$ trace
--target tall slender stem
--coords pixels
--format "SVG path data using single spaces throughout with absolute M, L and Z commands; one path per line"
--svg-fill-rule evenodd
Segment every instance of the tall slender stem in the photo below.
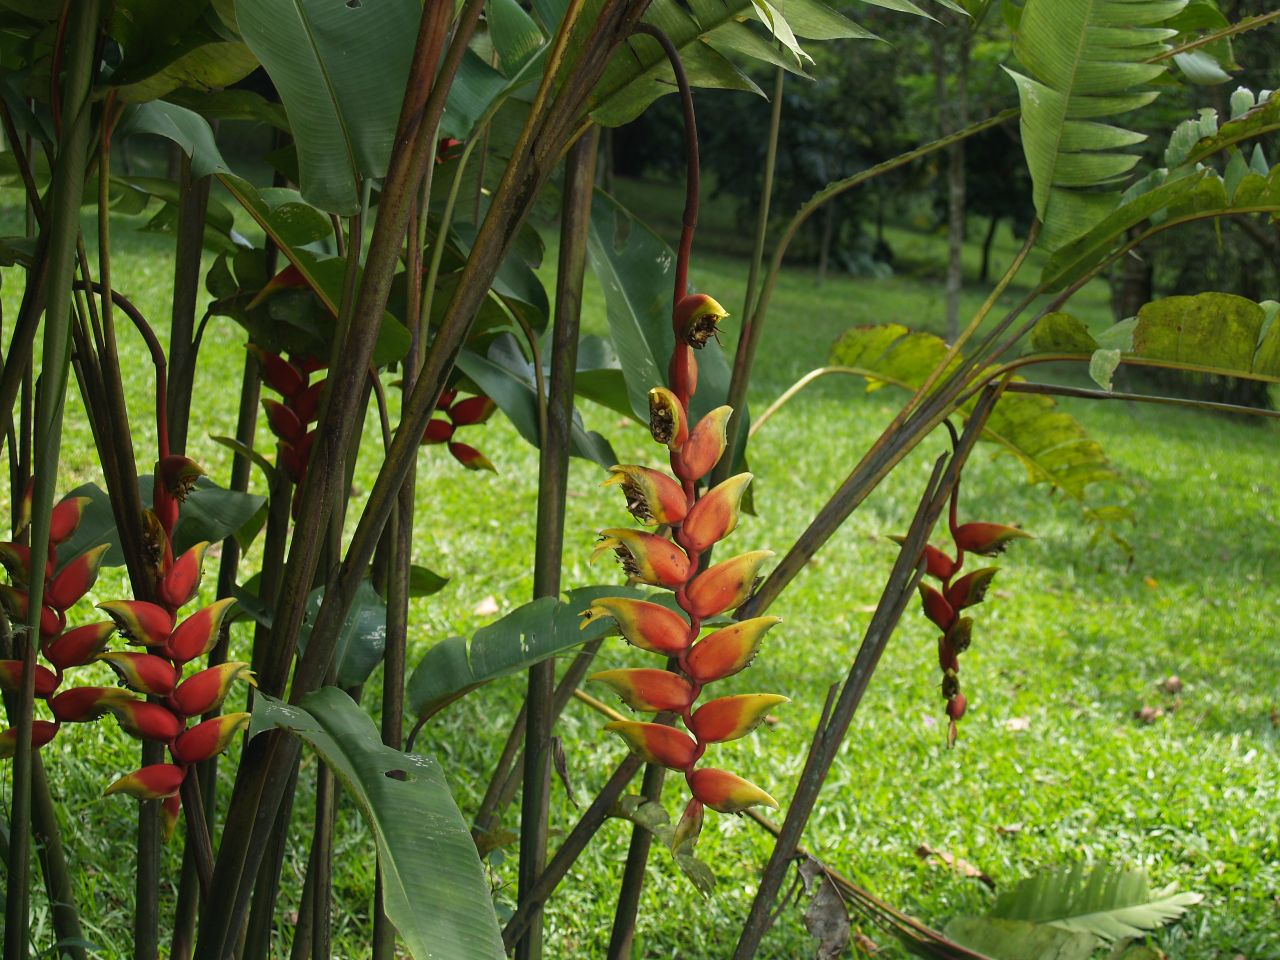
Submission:
M 193 178 L 190 158 L 183 153 L 180 165 L 179 192 L 169 356 L 171 372 L 168 385 L 167 424 L 172 452 L 183 453 L 186 447 L 196 361 L 195 322 L 196 303 L 199 292 L 206 215 L 211 181 L 209 177 Z
M 534 598 L 559 596 L 569 461 L 583 285 L 599 132 L 594 128 L 570 149 L 565 167 L 550 384 L 542 428 L 534 578 Z M 550 776 L 550 742 L 553 723 L 554 661 L 549 659 L 529 669 L 526 702 L 527 715 L 522 803 L 519 879 L 522 903 L 544 865 L 546 856 Z M 534 912 L 527 932 L 516 946 L 516 960 L 538 960 L 542 955 L 542 927 L 540 910 Z

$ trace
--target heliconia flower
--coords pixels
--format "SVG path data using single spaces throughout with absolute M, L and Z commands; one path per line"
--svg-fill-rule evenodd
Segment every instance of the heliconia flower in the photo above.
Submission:
M 96 719 L 108 713 L 116 704 L 137 699 L 127 691 L 117 687 L 82 686 L 70 688 L 50 699 L 48 704 L 55 718 L 60 722 L 83 722 Z
M 92 501 L 87 497 L 66 497 L 52 509 L 49 539 L 52 545 L 59 545 L 71 537 L 78 527 L 84 511 Z
M 223 598 L 191 614 L 172 632 L 165 649 L 166 654 L 177 663 L 183 664 L 209 652 L 215 644 L 222 624 L 235 602 L 234 598 Z
M 5 569 L 14 585 L 25 588 L 30 581 L 30 548 L 24 544 L 9 542 L 0 542 L 0 563 Z
M 455 138 L 443 138 L 438 141 L 435 159 L 437 165 L 445 163 L 450 158 L 458 146 L 462 146 L 463 141 Z
M 163 697 L 172 693 L 179 678 L 179 672 L 168 659 L 153 654 L 111 651 L 99 655 L 96 659 L 109 665 L 124 684 L 134 691 L 147 695 Z
M 306 379 L 296 367 L 280 356 L 269 352 L 255 344 L 249 343 L 246 348 L 258 361 L 263 382 L 274 391 L 288 398 L 292 398 L 306 387 Z M 305 286 L 306 282 L 297 268 L 291 264 L 265 285 L 246 307 L 251 309 L 276 290 L 288 286 Z M 283 277 L 296 278 L 297 283 L 279 282 Z
M 744 620 L 713 632 L 694 645 L 687 658 L 686 665 L 687 672 L 698 683 L 705 684 L 734 675 L 749 665 L 756 655 L 763 638 L 769 629 L 782 622 L 780 617 L 764 616 Z
M 223 752 L 238 732 L 248 727 L 251 719 L 251 713 L 242 712 L 223 715 L 197 724 L 178 736 L 171 749 L 174 759 L 181 763 L 188 764 L 200 762 Z
M 765 718 L 772 708 L 780 704 L 790 702 L 788 698 L 772 694 L 739 694 L 711 700 L 699 707 L 690 718 L 690 728 L 698 739 L 707 743 L 722 742 L 737 739 L 754 730 Z
M 153 764 L 141 768 L 117 780 L 106 788 L 104 795 L 123 793 L 139 800 L 158 800 L 178 794 L 187 771 L 183 768 L 172 764 Z
M 966 711 L 967 707 L 967 701 L 965 697 L 962 693 L 957 693 L 955 697 L 951 698 L 947 703 L 946 710 L 948 717 L 953 721 L 957 721 L 961 719 Z
M 976 522 L 960 525 L 953 533 L 953 537 L 958 547 L 969 552 L 985 556 L 994 556 L 1002 552 L 1013 540 L 1021 538 L 1032 539 L 1031 535 L 1016 527 L 997 524 Z
M 424 431 L 421 443 L 429 445 L 449 442 L 455 431 L 454 425 L 446 420 L 438 418 L 432 418 L 428 423 Z
M 594 601 L 584 614 L 583 627 L 604 617 L 614 618 L 620 631 L 627 641 L 640 649 L 668 656 L 673 656 L 687 649 L 690 642 L 690 624 L 679 614 L 657 603 L 627 598 L 604 598 Z
M 711 411 L 695 425 L 681 451 L 681 455 L 675 462 L 680 476 L 687 480 L 698 480 L 711 471 L 722 456 L 727 446 L 727 427 L 734 410 L 728 406 L 721 406 Z
M 139 739 L 166 742 L 173 740 L 182 730 L 182 721 L 163 705 L 139 700 L 132 699 L 114 702 L 108 707 L 116 717 L 121 727 L 132 736 Z
M 603 683 L 613 689 L 628 706 L 637 711 L 654 713 L 665 711 L 683 712 L 693 701 L 693 690 L 689 683 L 666 669 L 615 669 L 596 673 L 588 677 L 589 681 Z
M 67 563 L 48 585 L 45 594 L 46 602 L 55 609 L 65 610 L 72 606 L 91 589 L 97 578 L 103 559 L 109 548 L 107 543 L 86 551 Z
M 667 445 L 672 451 L 680 451 L 688 437 L 688 426 L 685 411 L 675 394 L 665 387 L 654 387 L 648 393 L 650 414 L 649 423 L 651 435 L 656 442 Z
M 161 806 L 161 812 L 162 836 L 165 843 L 169 842 L 174 834 L 181 809 L 181 803 L 180 794 L 176 793 L 162 799 Z
M 668 365 L 668 382 L 674 392 L 691 398 L 696 391 L 698 381 L 699 369 L 697 361 L 692 349 L 678 349 L 673 352 Z
M 497 408 L 495 402 L 486 396 L 481 395 L 467 398 L 451 405 L 448 411 L 449 419 L 457 426 L 465 426 L 483 423 L 488 420 Z
M 0 584 L 0 603 L 5 609 L 11 620 L 20 623 L 27 623 L 29 608 L 29 599 L 26 592 L 8 585 Z M 65 616 L 60 612 L 48 606 L 44 606 L 41 612 L 40 633 L 42 639 L 50 639 L 59 635 L 65 627 Z
M 924 548 L 924 556 L 926 563 L 926 573 L 936 579 L 945 581 L 951 577 L 955 571 L 955 563 L 953 559 L 941 550 L 927 543 Z M 904 544 L 906 537 L 895 535 L 888 538 L 900 545 Z
M 606 551 L 612 549 L 629 577 L 651 585 L 675 588 L 684 585 L 690 573 L 688 557 L 672 542 L 656 535 L 623 528 L 609 528 L 601 531 L 601 538 L 592 555 L 593 561 Z
M 679 540 L 686 549 L 702 552 L 731 533 L 737 526 L 742 497 L 753 478 L 751 473 L 742 473 L 723 481 L 698 500 L 689 512 L 681 528 Z
M 697 575 L 689 585 L 686 594 L 693 614 L 704 619 L 737 607 L 749 598 L 754 589 L 760 568 L 768 558 L 773 556 L 773 551 L 761 550 L 746 553 L 718 563 Z
M 696 844 L 702 829 L 704 817 L 704 804 L 695 797 L 691 796 L 673 833 L 671 843 L 671 850 L 674 855 L 687 845 L 691 849 Z
M 161 602 L 175 610 L 187 604 L 197 595 L 200 585 L 204 555 L 210 544 L 205 541 L 193 546 L 177 558 L 158 584 L 157 592 Z
M 111 635 L 116 629 L 113 621 L 101 621 L 69 630 L 41 647 L 43 655 L 56 669 L 61 670 L 83 665 L 93 660 L 96 655 L 104 650 Z
M 193 716 L 208 713 L 218 708 L 228 695 L 234 682 L 243 677 L 250 685 L 257 686 L 248 663 L 241 662 L 225 662 L 196 673 L 181 683 L 169 698 L 169 705 L 183 716 Z
M 320 380 L 309 386 L 292 399 L 290 405 L 301 423 L 306 425 L 318 419 L 321 402 L 328 378 Z
M 696 349 L 703 347 L 709 339 L 717 334 L 718 324 L 729 315 L 720 304 L 712 298 L 704 294 L 693 294 L 685 296 L 677 303 L 673 312 L 673 324 L 677 337 Z
M 48 721 L 36 719 L 32 721 L 31 742 L 33 749 L 39 749 L 51 741 L 58 731 L 59 724 Z M 0 759 L 9 759 L 15 754 L 17 741 L 17 730 L 13 727 L 0 732 Z
M 654 525 L 678 525 L 684 520 L 689 505 L 682 486 L 669 476 L 659 471 L 635 465 L 615 465 L 610 468 L 610 475 L 602 485 L 620 485 L 625 497 L 628 511 L 642 523 Z
M 948 603 L 958 611 L 982 602 L 998 569 L 993 567 L 976 570 L 962 577 L 950 586 L 945 595 Z
M 24 672 L 24 664 L 22 660 L 0 660 L 0 688 L 15 692 L 22 690 Z M 55 673 L 36 663 L 35 668 L 34 685 L 35 697 L 45 700 L 52 695 L 60 683 L 60 679 Z
M 716 768 L 702 767 L 687 774 L 687 781 L 693 795 L 706 806 L 719 812 L 733 814 L 758 805 L 778 808 L 778 803 L 768 794 L 748 781 L 734 774 Z
M 954 621 L 955 613 L 953 609 L 940 592 L 931 586 L 922 582 L 917 585 L 923 601 L 924 614 L 936 625 L 944 631 L 948 630 Z
M 294 482 L 300 484 L 305 474 L 317 434 L 316 430 L 312 430 L 304 435 L 301 440 L 296 443 L 281 442 L 279 446 L 280 454 L 279 465 Z
M 157 471 L 165 490 L 180 503 L 184 502 L 195 486 L 199 478 L 206 473 L 200 465 L 183 455 L 174 454 L 161 459 L 157 465 Z
M 457 391 L 452 389 L 445 389 L 441 394 L 436 403 L 436 409 L 442 411 L 448 411 L 456 397 Z
M 263 399 L 262 403 L 266 411 L 270 428 L 275 435 L 286 442 L 295 443 L 301 440 L 305 432 L 304 426 L 294 411 L 282 403 L 271 399 Z
M 491 461 L 477 450 L 469 445 L 454 441 L 448 443 L 449 453 L 466 468 L 472 470 L 486 470 L 497 473 L 496 468 Z
M 149 573 L 156 579 L 160 578 L 172 563 L 172 549 L 170 532 L 176 524 L 178 513 L 178 501 L 171 497 L 165 497 L 164 502 L 155 504 L 164 514 L 163 518 L 153 509 L 144 509 L 142 515 L 143 559 Z
M 290 353 L 289 360 L 299 371 L 308 376 L 320 370 L 327 368 L 328 364 L 327 360 L 310 354 L 305 354 Z
M 943 636 L 946 641 L 957 654 L 962 653 L 970 647 L 973 622 L 972 618 L 959 616 Z
M 614 721 L 607 724 L 604 729 L 618 734 L 635 754 L 649 763 L 656 763 L 672 769 L 686 770 L 695 760 L 697 749 L 695 741 L 685 733 L 669 726 L 653 723 L 634 721 Z
M 101 602 L 97 606 L 111 617 L 120 633 L 128 642 L 149 647 L 160 647 L 166 643 L 174 628 L 174 618 L 162 606 L 145 601 L 127 600 Z
M 944 672 L 955 672 L 959 670 L 959 663 L 957 653 L 945 636 L 939 637 L 938 644 L 938 653 L 940 669 Z

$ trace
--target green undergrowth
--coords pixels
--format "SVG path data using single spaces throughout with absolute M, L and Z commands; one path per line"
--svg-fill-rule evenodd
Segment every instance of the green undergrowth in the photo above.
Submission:
M 1280 958 L 1275 892 L 1280 883 L 1279 649 L 1275 642 L 1280 525 L 1274 424 L 1125 404 L 1067 403 L 1135 484 L 1132 563 L 1117 547 L 1097 544 L 1076 508 L 1026 484 L 1019 464 L 982 446 L 966 472 L 962 517 L 1020 524 L 1037 536 L 1012 548 L 977 623 L 961 674 L 971 705 L 955 749 L 947 750 L 932 629 L 913 605 L 882 660 L 804 838 L 812 852 L 888 901 L 940 929 L 956 913 L 985 911 L 992 897 L 982 884 L 917 857 L 920 844 L 954 854 L 1006 886 L 1039 865 L 1092 859 L 1145 868 L 1155 884 L 1203 892 L 1207 900 L 1156 940 L 1172 958 Z M 711 748 L 709 761 L 747 776 L 786 803 L 829 685 L 844 677 L 896 552 L 885 535 L 904 531 L 943 437 L 930 437 L 842 528 L 771 610 L 784 618 L 751 669 L 717 686 L 716 692 L 779 692 L 792 700 L 751 737 Z M 472 630 L 531 597 L 537 456 L 504 420 L 499 418 L 467 438 L 497 464 L 498 475 L 467 473 L 436 447 L 421 454 L 414 560 L 453 578 L 443 592 L 413 604 L 410 663 L 438 639 Z M 746 518 L 725 549 L 787 548 L 891 417 L 902 396 L 833 377 L 809 389 L 765 425 L 750 447 L 758 518 Z M 66 729 L 42 754 L 58 800 L 87 935 L 110 958 L 128 956 L 134 807 L 127 799 L 100 797 L 105 784 L 138 764 L 136 746 L 108 721 Z M 825 363 L 831 342 L 849 325 L 892 321 L 938 329 L 942 291 L 924 269 L 877 281 L 832 277 L 819 289 L 804 269 L 784 277 L 770 313 L 750 402 L 759 410 L 805 371 Z M 634 956 L 711 960 L 729 955 L 771 843 L 751 821 L 710 814 L 699 851 L 719 880 L 715 894 L 704 900 L 658 847 L 651 858 Z M 463 811 L 474 811 L 523 692 L 515 677 L 472 694 L 426 726 L 418 748 L 441 759 Z M 551 903 L 547 916 L 548 957 L 602 956 L 631 825 L 609 821 Z M 220 317 L 208 328 L 197 377 L 190 452 L 225 483 L 230 455 L 207 436 L 232 432 L 245 337 Z M 335 957 L 367 957 L 374 872 L 372 844 L 345 802 L 335 852 Z M 565 587 L 621 581 L 613 564 L 588 564 L 596 529 L 628 523 L 620 497 L 599 487 L 600 468 L 577 460 L 571 467 L 564 569 Z M 162 329 L 169 306 L 171 245 L 116 219 L 115 282 Z M 576 798 L 583 805 L 624 754 L 599 717 L 575 702 L 559 725 Z M 153 449 L 150 367 L 138 340 L 125 330 L 120 345 L 139 451 Z M 305 758 L 280 910 L 286 921 L 297 906 L 310 832 L 314 759 Z M 714 255 L 712 243 L 695 251 L 694 283 L 740 313 L 746 264 Z M 88 428 L 77 398 L 68 410 L 60 489 L 98 478 Z M 582 414 L 630 462 L 661 460 L 642 428 L 588 404 Z M 776 958 L 811 955 L 812 945 L 794 905 L 782 914 L 760 955 Z M 370 420 L 350 504 L 358 511 L 381 461 L 378 434 Z M 500 900 L 514 900 L 514 845 L 491 859 Z M 577 818 L 560 783 L 553 785 L 553 847 Z M 600 667 L 657 664 L 612 639 L 600 651 Z M 900 232 L 916 263 L 940 263 L 940 239 Z M 1105 322 L 1106 288 L 1096 284 L 1082 295 L 1085 318 Z M 604 330 L 603 297 L 592 283 L 586 296 L 586 327 Z M 164 909 L 171 911 L 181 851 L 174 842 L 164 876 Z M 22 276 L 7 270 L 2 292 L 6 319 L 16 314 Z M 35 943 L 52 944 L 47 903 L 36 893 Z M 110 570 L 92 592 L 95 602 L 122 594 L 124 578 Z M 375 710 L 382 694 L 377 674 L 362 693 Z M 236 652 L 247 660 L 249 627 L 236 628 Z M 1 218 L 12 231 L 14 194 L 6 193 Z M 682 802 L 675 783 L 664 799 L 673 816 Z M 964 293 L 968 312 L 986 295 L 975 286 Z M 1001 239 L 997 266 L 1009 262 L 1014 242 Z M 1173 674 L 1183 683 L 1176 695 L 1159 686 Z M 246 577 L 258 562 L 260 543 L 243 562 Z M 1134 718 L 1144 706 L 1160 712 L 1151 724 Z M 278 934 L 284 952 L 293 925 L 283 921 Z M 95 618 L 85 602 L 72 622 Z M 502 826 L 519 829 L 514 808 Z

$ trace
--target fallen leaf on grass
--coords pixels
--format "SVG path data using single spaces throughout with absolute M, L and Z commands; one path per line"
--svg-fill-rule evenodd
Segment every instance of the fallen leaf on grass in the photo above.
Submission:
M 1030 721 L 1029 717 L 1012 717 L 1007 720 L 1005 724 L 1006 730 L 1013 732 L 1027 732 L 1030 728 Z
M 1174 695 L 1181 693 L 1184 685 L 1180 677 L 1177 674 L 1168 676 L 1160 685 L 1164 692 Z
M 851 924 L 844 900 L 818 861 L 810 857 L 800 863 L 799 872 L 807 893 L 813 890 L 813 897 L 804 913 L 804 924 L 810 935 L 819 941 L 816 960 L 833 960 L 843 955 L 852 935 Z
M 940 863 L 967 878 L 977 879 L 992 890 L 996 890 L 996 882 L 988 875 L 964 859 L 958 858 L 948 852 L 933 849 L 926 844 L 920 844 L 916 850 L 916 855 L 923 860 Z
M 997 827 L 997 831 L 1000 835 L 1005 836 L 1015 835 L 1023 831 L 1024 827 L 1022 823 L 1015 823 L 1007 825 L 1001 825 Z
M 858 953 L 870 956 L 878 954 L 880 950 L 880 946 L 873 940 L 861 932 L 857 932 L 854 936 L 854 944 Z
M 1164 711 L 1162 708 L 1145 705 L 1133 713 L 1133 717 L 1141 723 L 1146 724 L 1152 724 L 1164 716 Z
M 483 598 L 474 608 L 473 613 L 478 616 L 490 616 L 499 612 L 499 605 L 494 596 L 490 595 Z

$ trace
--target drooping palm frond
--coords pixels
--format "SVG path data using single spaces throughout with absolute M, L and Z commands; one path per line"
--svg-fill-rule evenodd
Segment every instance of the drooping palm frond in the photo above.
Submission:
M 1144 88 L 1164 72 L 1164 64 L 1148 62 L 1177 31 L 1159 26 L 1183 8 L 1187 0 L 1028 0 L 1015 36 L 1014 51 L 1026 73 L 1009 71 L 1017 84 L 1022 108 L 1021 125 L 1024 149 L 1033 181 L 1035 210 L 1043 225 L 1041 240 L 1052 251 L 1087 231 L 1115 205 L 1116 193 L 1105 188 L 1122 180 L 1139 159 L 1121 150 L 1144 140 L 1144 136 L 1102 120 L 1145 106 L 1158 94 Z

